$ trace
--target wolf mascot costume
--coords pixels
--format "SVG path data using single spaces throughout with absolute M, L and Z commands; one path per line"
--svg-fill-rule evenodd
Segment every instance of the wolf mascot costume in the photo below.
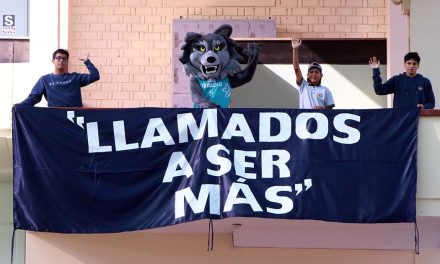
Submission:
M 231 89 L 235 88 L 251 81 L 256 69 L 260 49 L 255 43 L 248 44 L 248 48 L 243 51 L 249 57 L 248 64 L 242 71 L 238 61 L 241 57 L 236 50 L 237 43 L 230 38 L 233 28 L 229 25 L 222 25 L 212 33 L 204 35 L 192 32 L 187 33 L 185 39 L 185 43 L 182 48 L 183 54 L 179 59 L 184 65 L 185 72 L 189 77 L 191 74 L 190 85 L 191 93 L 195 108 L 208 108 L 217 107 L 226 108 L 230 107 L 231 97 Z

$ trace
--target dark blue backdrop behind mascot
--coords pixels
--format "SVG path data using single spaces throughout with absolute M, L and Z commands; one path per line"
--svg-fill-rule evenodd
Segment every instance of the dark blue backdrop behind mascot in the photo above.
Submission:
M 225 24 L 221 26 L 212 33 L 202 35 L 198 33 L 188 32 L 185 38 L 185 43 L 182 48 L 184 54 L 178 59 L 184 64 L 184 68 L 186 75 L 191 76 L 190 83 L 191 93 L 195 108 L 204 108 L 219 107 L 226 108 L 230 107 L 231 97 L 231 89 L 238 87 L 250 81 L 254 75 L 258 61 L 258 57 L 260 49 L 255 43 L 248 44 L 248 48 L 244 50 L 244 54 L 249 57 L 247 65 L 243 70 L 238 63 L 242 58 L 237 51 L 237 43 L 231 39 L 232 29 L 230 25 Z

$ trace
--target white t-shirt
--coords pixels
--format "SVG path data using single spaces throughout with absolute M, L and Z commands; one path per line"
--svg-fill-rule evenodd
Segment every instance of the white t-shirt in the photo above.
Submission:
M 300 94 L 299 99 L 300 100 L 299 105 L 300 109 L 314 109 L 315 106 L 320 106 L 327 107 L 335 105 L 332 95 L 330 91 L 327 87 L 321 85 L 317 86 L 313 86 L 309 85 L 307 81 L 303 78 L 301 85 L 299 86 L 299 90 Z

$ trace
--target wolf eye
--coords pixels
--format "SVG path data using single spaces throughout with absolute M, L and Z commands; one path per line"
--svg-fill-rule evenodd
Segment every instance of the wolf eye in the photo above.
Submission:
M 203 46 L 199 46 L 199 51 L 201 52 L 205 52 L 206 50 L 207 49 Z
M 220 46 L 218 45 L 217 44 L 214 48 L 215 51 L 220 51 Z

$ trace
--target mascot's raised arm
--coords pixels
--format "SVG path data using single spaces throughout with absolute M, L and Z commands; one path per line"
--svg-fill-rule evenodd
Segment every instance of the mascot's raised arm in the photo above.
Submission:
M 248 45 L 244 52 L 249 58 L 247 66 L 242 70 L 238 61 L 242 59 L 236 49 L 238 44 L 230 38 L 232 31 L 232 27 L 226 24 L 221 26 L 212 33 L 203 35 L 192 32 L 187 33 L 185 39 L 185 43 L 182 47 L 183 55 L 178 59 L 183 63 L 185 72 L 189 77 L 191 75 L 190 84 L 191 93 L 195 108 L 208 108 L 217 107 L 226 108 L 230 107 L 231 97 L 231 89 L 235 88 L 251 81 L 256 69 L 260 48 L 254 43 Z

